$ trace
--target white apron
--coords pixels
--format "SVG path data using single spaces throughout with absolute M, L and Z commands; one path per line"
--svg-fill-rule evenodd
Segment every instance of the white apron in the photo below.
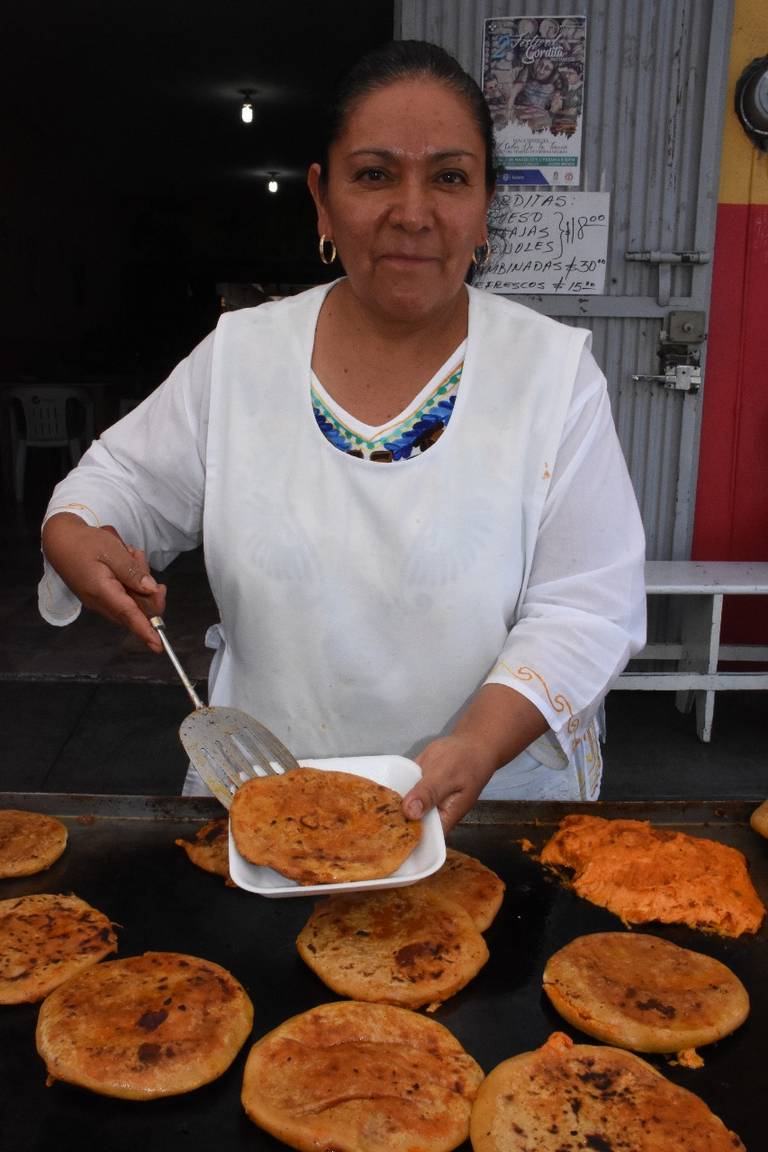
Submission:
M 208 430 L 204 527 L 206 565 L 221 616 L 209 700 L 245 709 L 274 731 L 298 757 L 391 753 L 415 756 L 434 738 L 446 732 L 493 667 L 510 630 L 530 572 L 539 522 L 586 332 L 560 325 L 517 305 L 470 289 L 469 333 L 462 380 L 452 418 L 438 442 L 415 459 L 381 464 L 346 455 L 329 443 L 315 423 L 310 398 L 311 355 L 317 317 L 327 286 L 280 303 L 225 315 L 215 335 Z M 547 739 L 497 774 L 489 788 L 514 792 L 516 780 L 537 797 L 594 792 L 586 776 L 575 786 L 576 767 Z

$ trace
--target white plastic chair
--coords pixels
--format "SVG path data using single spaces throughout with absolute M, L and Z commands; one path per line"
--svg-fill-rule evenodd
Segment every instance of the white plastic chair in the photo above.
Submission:
M 82 454 L 94 438 L 94 409 L 92 397 L 84 388 L 52 384 L 30 384 L 15 386 L 4 391 L 9 403 L 10 434 L 12 457 L 14 495 L 17 502 L 23 502 L 27 449 L 38 448 L 60 448 L 65 472 L 77 464 Z

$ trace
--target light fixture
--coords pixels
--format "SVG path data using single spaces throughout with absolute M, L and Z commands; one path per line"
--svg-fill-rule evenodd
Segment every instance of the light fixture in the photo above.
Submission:
M 279 188 L 279 184 L 277 180 L 277 173 L 272 170 L 269 174 L 270 178 L 267 184 L 267 190 L 271 193 L 277 193 Z
M 241 118 L 244 123 L 249 124 L 253 122 L 254 113 L 252 99 L 253 89 L 240 89 L 240 93 L 245 97 L 241 106 Z
M 755 146 L 768 153 L 768 55 L 754 59 L 742 73 L 736 85 L 735 96 L 736 113 L 745 131 Z

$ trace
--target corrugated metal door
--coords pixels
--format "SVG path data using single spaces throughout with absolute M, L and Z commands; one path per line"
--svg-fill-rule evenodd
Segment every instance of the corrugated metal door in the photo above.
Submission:
M 453 53 L 467 70 L 481 81 L 484 19 L 495 16 L 587 16 L 587 57 L 581 189 L 611 192 L 608 268 L 604 296 L 517 296 L 523 302 L 564 321 L 592 329 L 594 353 L 607 375 L 615 419 L 646 525 L 649 559 L 684 559 L 690 555 L 697 467 L 702 391 L 673 390 L 658 380 L 633 381 L 633 375 L 656 376 L 660 370 L 658 352 L 661 330 L 668 330 L 670 312 L 708 313 L 732 3 L 728 0 L 503 0 L 402 0 L 396 6 L 396 36 L 432 40 Z M 697 254 L 702 263 L 655 263 L 627 258 L 627 252 L 654 255 Z M 705 342 L 700 356 L 705 370 Z

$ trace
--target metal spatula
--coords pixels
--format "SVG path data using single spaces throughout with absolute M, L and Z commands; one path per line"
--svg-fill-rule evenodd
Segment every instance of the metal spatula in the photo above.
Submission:
M 157 616 L 150 619 L 196 710 L 185 718 L 179 729 L 180 739 L 193 765 L 209 789 L 225 808 L 230 808 L 235 791 L 243 782 L 258 776 L 278 774 L 299 767 L 298 762 L 272 732 L 245 712 L 230 707 L 210 706 L 203 704 L 178 659 L 166 635 L 163 619 Z

